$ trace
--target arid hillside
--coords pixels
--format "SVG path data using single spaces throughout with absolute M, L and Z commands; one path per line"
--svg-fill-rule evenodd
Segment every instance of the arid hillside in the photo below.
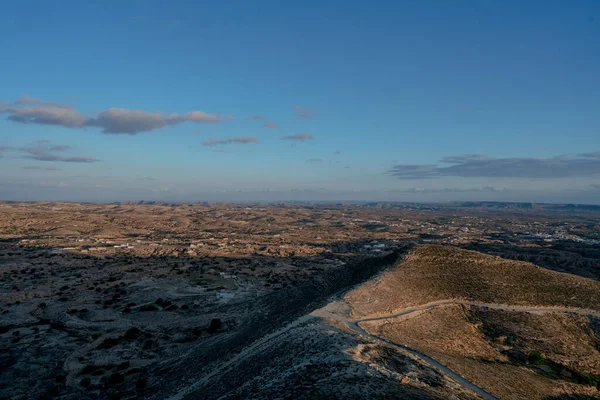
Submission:
M 336 310 L 345 310 L 345 316 L 367 335 L 428 357 L 486 392 L 486 398 L 513 399 L 542 399 L 599 398 L 598 385 L 600 378 L 600 310 L 600 283 L 593 280 L 546 270 L 526 262 L 509 261 L 496 257 L 450 247 L 422 246 L 411 251 L 401 263 L 348 293 Z

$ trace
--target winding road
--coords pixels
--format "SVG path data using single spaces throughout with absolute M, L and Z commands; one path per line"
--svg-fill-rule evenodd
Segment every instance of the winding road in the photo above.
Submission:
M 359 326 L 357 322 L 348 322 L 347 324 L 349 328 L 363 335 L 377 341 L 383 342 L 404 352 L 407 352 L 420 359 L 425 363 L 453 379 L 463 386 L 490 400 L 497 400 L 497 398 L 491 394 L 463 377 L 437 361 L 420 352 L 402 345 L 397 344 L 369 333 Z
M 577 314 L 587 316 L 592 316 L 600 318 L 600 312 L 598 311 L 575 308 L 555 307 L 557 306 L 547 307 L 509 305 L 461 300 L 449 299 L 447 300 L 440 300 L 417 306 L 406 308 L 389 315 L 365 318 L 351 321 L 358 322 L 363 322 L 381 320 L 402 316 L 416 312 L 434 308 L 446 305 L 468 305 L 497 310 L 518 312 L 541 313 L 547 313 L 560 312 Z
M 313 318 L 332 319 L 342 322 L 351 330 L 358 334 L 391 346 L 421 361 L 486 399 L 491 400 L 498 400 L 498 398 L 441 363 L 423 353 L 403 345 L 395 343 L 365 331 L 359 324 L 363 322 L 385 320 L 439 307 L 449 305 L 468 305 L 497 310 L 520 312 L 541 313 L 569 313 L 600 318 L 600 311 L 561 307 L 539 307 L 512 305 L 478 302 L 463 300 L 450 299 L 441 300 L 417 306 L 409 307 L 388 315 L 368 317 L 357 319 L 352 319 L 345 316 L 343 310 L 348 310 L 346 302 L 335 301 L 320 309 L 315 310 L 311 313 L 302 317 L 282 328 L 261 338 L 199 380 L 189 383 L 177 393 L 171 396 L 168 400 L 180 400 L 203 387 L 216 375 L 222 373 L 251 354 L 255 354 L 270 345 L 270 341 L 293 328 Z
M 362 322 L 376 321 L 394 318 L 411 314 L 417 312 L 448 305 L 468 305 L 497 310 L 519 312 L 542 313 L 554 313 L 556 312 L 577 314 L 587 316 L 592 316 L 600 318 L 600 312 L 591 310 L 573 308 L 557 307 L 542 307 L 520 306 L 478 302 L 463 300 L 441 300 L 422 305 L 406 308 L 395 313 L 383 316 L 370 317 L 352 320 L 336 315 L 336 319 L 343 320 L 350 329 L 362 335 L 387 344 L 412 355 L 420 359 L 427 364 L 453 379 L 465 387 L 475 392 L 481 396 L 489 400 L 497 400 L 498 398 L 473 383 L 444 365 L 428 356 L 418 351 L 403 345 L 398 344 L 369 333 L 358 325 Z M 334 314 L 326 312 L 330 317 Z

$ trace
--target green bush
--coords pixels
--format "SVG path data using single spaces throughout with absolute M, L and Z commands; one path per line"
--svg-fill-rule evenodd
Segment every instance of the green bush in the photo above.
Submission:
M 585 374 L 581 374 L 581 379 L 582 383 L 586 385 L 598 387 L 598 381 L 593 377 L 589 375 Z
M 540 352 L 535 351 L 530 353 L 529 352 L 528 359 L 529 364 L 538 365 L 542 364 L 544 363 L 544 359 Z

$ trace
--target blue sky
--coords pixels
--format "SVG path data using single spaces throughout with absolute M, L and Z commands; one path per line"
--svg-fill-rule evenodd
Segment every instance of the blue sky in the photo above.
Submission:
M 417 201 L 496 200 L 600 203 L 600 1 L 383 1 L 375 2 L 317 1 L 291 2 L 269 1 L 162 2 L 156 1 L 54 2 L 24 1 L 6 3 L 0 16 L 0 42 L 2 50 L 0 100 L 0 199 L 113 201 L 118 200 L 394 200 Z

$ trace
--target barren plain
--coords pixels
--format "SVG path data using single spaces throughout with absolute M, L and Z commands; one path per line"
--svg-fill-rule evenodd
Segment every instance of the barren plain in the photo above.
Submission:
M 593 207 L 483 203 L 432 205 L 383 203 L 363 204 L 152 204 L 4 203 L 0 208 L 0 399 L 56 398 L 67 399 L 357 398 L 474 399 L 478 398 L 541 399 L 597 398 L 600 375 L 600 211 Z

